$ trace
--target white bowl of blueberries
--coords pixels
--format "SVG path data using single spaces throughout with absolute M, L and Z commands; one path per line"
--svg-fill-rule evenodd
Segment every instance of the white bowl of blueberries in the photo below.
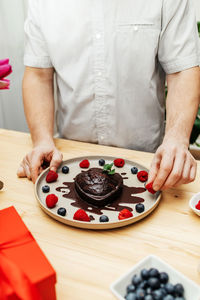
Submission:
M 150 255 L 141 261 L 111 285 L 111 290 L 117 299 L 124 300 L 124 299 L 129 300 L 200 300 L 200 286 L 199 286 L 169 265 L 154 255 Z

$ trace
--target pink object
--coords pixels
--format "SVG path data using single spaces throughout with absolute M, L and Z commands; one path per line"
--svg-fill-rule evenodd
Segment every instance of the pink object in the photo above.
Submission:
M 9 63 L 9 59 L 2 59 L 4 60 L 0 60 L 0 65 L 10 64 Z
M 9 59 L 2 59 L 4 60 L 0 60 L 0 89 L 9 89 L 10 80 L 3 78 L 9 75 L 11 72 L 12 74 L 12 67 L 9 63 Z

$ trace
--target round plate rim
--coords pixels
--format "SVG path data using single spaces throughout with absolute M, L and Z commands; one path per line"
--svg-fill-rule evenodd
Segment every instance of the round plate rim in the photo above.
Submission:
M 74 227 L 83 229 L 100 230 L 111 229 L 123 227 L 135 223 L 149 215 L 158 205 L 160 201 L 162 193 L 160 192 L 153 206 L 147 211 L 143 213 L 142 213 L 136 217 L 134 216 L 130 218 L 113 222 L 95 224 L 93 223 L 75 220 L 70 220 L 51 212 L 48 208 L 43 205 L 40 200 L 37 193 L 37 189 L 38 183 L 43 175 L 45 173 L 51 168 L 49 167 L 48 167 L 39 175 L 35 183 L 34 189 L 34 193 L 37 200 L 40 206 L 44 212 L 54 219 L 60 222 Z M 88 155 L 86 156 L 81 156 L 69 158 L 70 159 L 63 160 L 61 164 L 69 163 L 70 161 L 88 159 L 88 160 L 93 159 L 100 159 L 102 158 L 106 160 L 106 159 L 113 160 L 117 158 L 116 156 L 102 155 Z M 129 159 L 124 159 L 125 163 L 134 164 L 140 166 L 145 170 L 149 171 L 148 170 L 145 166 L 138 163 Z

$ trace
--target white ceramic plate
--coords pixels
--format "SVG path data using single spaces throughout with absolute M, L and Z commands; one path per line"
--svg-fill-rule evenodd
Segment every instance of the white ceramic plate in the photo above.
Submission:
M 189 203 L 191 209 L 199 216 L 200 216 L 200 210 L 196 209 L 195 207 L 199 201 L 200 199 L 200 192 L 194 195 L 193 196 L 190 200 Z
M 95 208 L 91 205 L 85 206 L 86 202 L 82 201 L 77 207 L 74 200 L 67 196 L 71 189 L 62 183 L 67 182 L 73 185 L 73 180 L 77 174 L 86 169 L 80 169 L 79 163 L 84 159 L 88 159 L 90 163 L 90 167 L 99 167 L 99 159 L 103 158 L 106 163 L 112 163 L 116 157 L 102 156 L 89 156 L 85 157 L 78 157 L 64 161 L 57 171 L 59 176 L 56 182 L 50 183 L 46 183 L 46 176 L 50 168 L 47 168 L 38 178 L 35 185 L 35 195 L 42 209 L 53 218 L 65 224 L 77 227 L 89 229 L 108 229 L 120 227 L 133 223 L 145 217 L 155 209 L 159 202 L 161 194 L 158 192 L 153 195 L 146 190 L 142 193 L 128 196 L 140 197 L 144 199 L 145 211 L 142 213 L 137 213 L 135 209 L 135 204 L 126 204 L 126 198 L 125 196 L 118 206 L 118 211 L 112 207 L 112 204 L 101 209 L 102 214 L 109 216 L 109 222 L 104 223 L 99 221 L 100 214 L 95 212 Z M 122 177 L 126 179 L 123 180 L 125 186 L 132 187 L 140 187 L 144 188 L 144 184 L 137 179 L 137 175 L 131 174 L 131 169 L 133 166 L 137 167 L 139 171 L 144 170 L 148 171 L 145 167 L 129 160 L 125 160 L 125 165 L 121 168 L 114 167 L 117 173 L 124 174 Z M 80 208 L 82 208 L 94 219 L 88 222 L 73 220 L 73 214 Z M 54 208 L 50 209 L 46 206 L 45 200 L 47 195 L 52 193 L 56 194 L 59 198 L 58 202 Z M 132 209 L 133 217 L 123 220 L 118 220 L 119 209 L 120 211 L 124 208 Z M 65 207 L 68 213 L 64 217 L 57 214 L 58 207 Z M 63 174 L 61 170 L 64 165 L 68 166 L 70 170 L 68 174 Z M 42 186 L 47 185 L 51 188 L 48 194 L 42 192 Z M 60 186 L 60 191 L 56 190 Z M 115 200 L 113 204 L 117 201 Z
M 140 271 L 145 268 L 148 269 L 152 268 L 156 268 L 161 272 L 167 272 L 169 276 L 169 282 L 173 284 L 181 283 L 184 287 L 185 292 L 184 295 L 186 300 L 200 300 L 200 287 L 194 282 L 188 278 L 186 277 L 168 264 L 159 258 L 153 255 L 150 255 L 145 258 L 138 263 L 116 281 L 110 286 L 111 290 L 116 297 L 117 299 L 124 300 L 124 296 L 126 295 L 126 288 L 131 282 L 132 277 L 136 274 L 139 275 Z

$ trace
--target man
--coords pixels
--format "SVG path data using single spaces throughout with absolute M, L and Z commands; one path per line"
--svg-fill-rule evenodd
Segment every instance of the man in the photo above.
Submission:
M 42 169 L 43 160 L 50 162 L 51 169 L 55 171 L 61 162 L 62 156 L 54 144 L 53 137 L 54 112 L 53 79 L 55 73 L 58 87 L 58 114 L 57 118 L 58 130 L 61 137 L 71 139 L 146 151 L 155 152 L 149 176 L 149 182 L 153 181 L 154 190 L 164 189 L 193 181 L 196 174 L 196 163 L 188 150 L 190 135 L 198 107 L 200 95 L 200 80 L 199 73 L 200 51 L 195 16 L 189 0 L 134 0 L 119 1 L 113 0 L 35 0 L 29 2 L 29 12 L 25 27 L 27 39 L 25 58 L 26 67 L 23 84 L 24 107 L 33 142 L 33 149 L 23 160 L 18 171 L 18 176 L 22 177 L 26 176 L 34 182 Z M 164 128 L 165 102 L 164 91 L 165 79 L 167 80 L 168 92 L 166 103 L 166 128 Z

